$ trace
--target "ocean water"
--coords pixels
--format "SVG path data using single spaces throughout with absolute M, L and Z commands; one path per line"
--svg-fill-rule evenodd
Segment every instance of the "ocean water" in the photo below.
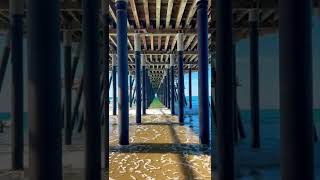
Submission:
M 280 139 L 280 113 L 279 109 L 261 109 L 260 112 L 260 121 L 261 135 L 262 137 L 266 137 L 267 139 L 272 138 L 274 138 L 278 140 Z M 198 97 L 194 96 L 193 98 L 192 96 L 192 109 L 189 108 L 189 104 L 188 104 L 185 108 L 185 112 L 187 123 L 190 123 L 190 119 L 192 124 L 193 128 L 196 133 L 200 133 L 199 132 L 198 113 L 199 112 L 198 107 L 199 104 Z M 247 136 L 250 136 L 251 116 L 251 111 L 247 109 L 241 109 L 241 106 L 240 109 L 240 113 L 242 122 L 246 131 Z M 320 134 L 320 109 L 314 109 L 313 112 L 313 118 L 318 131 L 317 131 L 319 136 Z M 178 106 L 176 103 L 175 107 L 175 111 L 178 112 Z M 190 97 L 185 97 L 187 98 L 187 102 L 189 103 L 189 98 Z M 211 114 L 210 117 L 211 119 Z
M 267 138 L 274 138 L 278 139 L 281 137 L 279 136 L 280 114 L 279 109 L 260 109 L 260 119 L 261 135 Z M 199 112 L 198 107 L 199 101 L 197 96 L 192 96 L 192 109 L 189 108 L 189 98 L 187 95 L 187 104 L 185 108 L 185 123 L 191 125 L 195 133 L 199 134 L 199 130 L 198 113 Z M 241 112 L 241 119 L 244 126 L 247 134 L 250 135 L 250 123 L 251 117 L 250 110 L 243 110 L 242 108 Z M 313 112 L 313 118 L 318 131 L 318 136 L 320 131 L 320 109 L 315 109 Z M 10 121 L 11 117 L 10 112 L 0 112 L 0 121 Z M 28 113 L 24 112 L 24 128 L 27 129 L 28 125 Z M 178 113 L 178 105 L 176 102 L 175 107 L 175 112 Z M 112 98 L 110 98 L 110 105 L 112 105 Z M 273 129 L 272 132 L 274 133 L 270 133 L 269 129 Z M 211 114 L 210 117 L 211 119 Z

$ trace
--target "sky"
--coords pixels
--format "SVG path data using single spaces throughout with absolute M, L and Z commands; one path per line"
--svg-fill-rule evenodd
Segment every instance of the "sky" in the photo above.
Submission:
M 278 33 L 263 36 L 259 38 L 259 72 L 260 76 L 259 79 L 260 105 L 261 109 L 279 109 L 279 56 Z M 236 51 L 237 75 L 241 85 L 238 89 L 238 102 L 241 109 L 250 109 L 250 81 L 249 76 L 250 72 L 249 55 L 249 43 L 248 39 L 244 39 L 237 42 Z M 313 17 L 313 33 L 312 31 L 313 39 L 313 92 L 314 108 L 320 108 L 320 70 L 319 72 L 320 64 L 320 21 L 319 17 Z M 3 86 L 0 95 L 0 112 L 9 112 L 11 105 L 11 64 L 10 62 L 6 73 Z M 192 90 L 193 96 L 198 96 L 198 77 L 195 71 L 192 75 Z M 24 59 L 25 105 L 25 108 L 27 105 L 27 88 L 26 84 L 27 78 L 26 59 Z M 184 80 L 185 80 L 185 93 L 188 97 L 188 74 L 185 74 Z M 4 44 L 4 37 L 0 35 L 0 54 L 2 57 L 2 53 Z M 211 72 L 209 68 L 209 88 L 210 86 L 210 77 Z M 61 69 L 63 73 L 63 65 Z M 63 54 L 62 50 L 61 54 Z

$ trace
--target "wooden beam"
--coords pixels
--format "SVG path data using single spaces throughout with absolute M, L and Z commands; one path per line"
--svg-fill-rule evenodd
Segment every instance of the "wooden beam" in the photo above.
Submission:
M 60 10 L 63 11 L 67 11 L 71 10 L 76 11 L 82 11 L 82 4 L 80 0 L 74 1 L 64 0 L 64 1 L 60 3 Z M 238 0 L 234 0 L 232 4 L 233 9 L 248 9 L 252 8 L 252 1 Z M 270 9 L 277 8 L 278 6 L 278 0 L 260 0 L 260 7 L 263 9 Z M 9 7 L 9 1 L 7 0 L 1 0 L 0 3 L 0 11 L 8 11 Z M 319 7 L 319 3 L 318 0 L 314 0 L 314 7 Z M 154 5 L 155 4 L 154 1 L 150 1 L 149 3 L 150 5 Z M 114 0 L 112 1 L 114 4 Z
M 117 19 L 115 14 L 111 6 L 109 4 L 109 11 L 115 23 L 117 22 Z
M 73 11 L 69 11 L 69 14 L 74 20 L 75 21 L 81 25 L 81 23 L 78 17 L 77 18 Z
M 154 40 L 153 36 L 150 36 L 151 49 L 153 52 L 154 48 Z
M 115 40 L 110 36 L 109 37 L 109 38 L 114 45 L 116 48 L 117 46 L 117 44 Z
M 134 49 L 132 43 L 131 43 L 129 38 L 127 39 L 128 43 L 128 44 L 131 50 L 133 50 Z
M 176 45 L 177 39 L 176 35 L 175 34 L 173 41 L 173 43 L 171 45 L 171 51 L 174 51 Z
M 164 51 L 152 50 L 154 51 L 150 50 L 143 50 L 142 49 L 141 54 L 148 55 L 167 55 L 173 53 L 169 51 Z M 197 51 L 184 51 L 184 54 L 187 55 L 197 55 Z M 128 53 L 129 55 L 133 55 L 136 53 L 132 50 L 129 50 Z M 111 40 L 113 44 L 117 44 L 116 43 L 111 37 L 110 40 Z M 109 55 L 115 54 L 110 52 L 110 53 Z
M 161 12 L 161 0 L 156 0 L 156 29 L 159 29 L 160 28 L 160 24 Z
M 166 28 L 169 29 L 170 27 L 170 22 L 172 13 L 173 5 L 173 0 L 168 0 L 167 12 L 166 17 Z M 167 35 L 166 37 L 165 46 L 165 50 L 169 49 L 168 48 L 169 41 L 170 39 L 170 35 Z
M 135 21 L 136 27 L 140 29 L 141 28 L 140 25 L 138 14 L 135 2 L 135 0 L 129 0 L 131 8 L 133 15 Z
M 145 35 L 140 36 L 142 37 L 142 41 L 144 46 L 144 50 L 148 50 L 146 39 Z
M 181 21 L 181 20 L 183 16 L 184 12 L 187 2 L 187 0 L 181 0 L 180 3 L 179 9 L 176 20 L 175 28 L 179 28 Z
M 173 1 L 175 0 L 168 0 L 167 12 L 166 17 L 166 28 L 170 28 L 170 23 L 171 17 L 173 6 Z
M 265 21 L 267 19 L 273 14 L 275 13 L 275 9 L 270 9 L 272 10 L 268 10 L 265 14 L 264 12 L 263 15 L 261 18 L 261 22 Z
M 243 11 L 242 12 L 239 16 L 238 14 L 238 16 L 235 21 L 235 22 L 239 22 L 240 21 L 247 15 L 249 11 L 247 10 Z M 211 17 L 210 15 L 209 17 Z
M 149 10 L 148 0 L 143 0 L 144 11 L 145 15 L 146 25 L 148 29 L 150 26 Z
M 170 39 L 170 36 L 167 36 L 165 42 L 165 46 L 164 50 L 167 50 L 168 48 L 169 43 Z
M 192 20 L 197 9 L 197 4 L 196 6 L 197 0 L 193 0 L 193 2 L 190 10 L 189 11 L 186 22 L 186 27 L 189 28 L 190 26 L 191 20 Z M 210 3 L 211 0 L 209 0 Z
M 161 36 L 158 36 L 158 49 L 160 52 L 161 48 Z
M 196 46 L 197 44 L 197 40 L 195 40 L 192 44 L 190 50 L 193 50 Z
M 195 39 L 196 35 L 190 35 L 186 43 L 185 44 L 185 50 L 187 50 L 193 41 Z

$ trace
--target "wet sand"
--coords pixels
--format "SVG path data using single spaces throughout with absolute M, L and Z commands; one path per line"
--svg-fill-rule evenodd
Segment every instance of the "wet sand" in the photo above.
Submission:
M 109 175 L 111 180 L 120 180 L 159 179 L 163 180 L 168 179 L 176 180 L 193 179 L 211 179 L 211 173 L 210 150 L 208 146 L 200 145 L 198 137 L 189 126 L 179 124 L 176 116 L 171 116 L 168 109 L 160 108 L 162 109 L 147 109 L 147 115 L 142 117 L 142 125 L 135 125 L 135 116 L 130 116 L 130 145 L 126 146 L 118 146 L 118 139 L 117 116 L 111 116 L 110 152 L 109 157 Z M 129 113 L 134 115 L 133 109 Z

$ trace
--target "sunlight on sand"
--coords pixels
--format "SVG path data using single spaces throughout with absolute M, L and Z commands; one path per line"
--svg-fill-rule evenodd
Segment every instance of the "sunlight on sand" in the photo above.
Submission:
M 136 179 L 171 179 L 175 180 L 182 179 L 210 179 L 211 175 L 210 150 L 208 146 L 203 146 L 199 144 L 198 136 L 190 128 L 186 126 L 179 125 L 178 121 L 176 116 L 171 116 L 168 109 L 151 109 L 147 111 L 148 116 L 143 116 L 142 125 L 135 125 L 135 116 L 130 116 L 130 146 L 119 146 L 118 141 L 117 117 L 113 115 L 111 122 L 112 130 L 110 138 L 110 146 L 109 163 L 110 169 L 109 171 L 110 179 L 119 180 L 124 179 L 128 180 L 131 179 L 135 180 Z

